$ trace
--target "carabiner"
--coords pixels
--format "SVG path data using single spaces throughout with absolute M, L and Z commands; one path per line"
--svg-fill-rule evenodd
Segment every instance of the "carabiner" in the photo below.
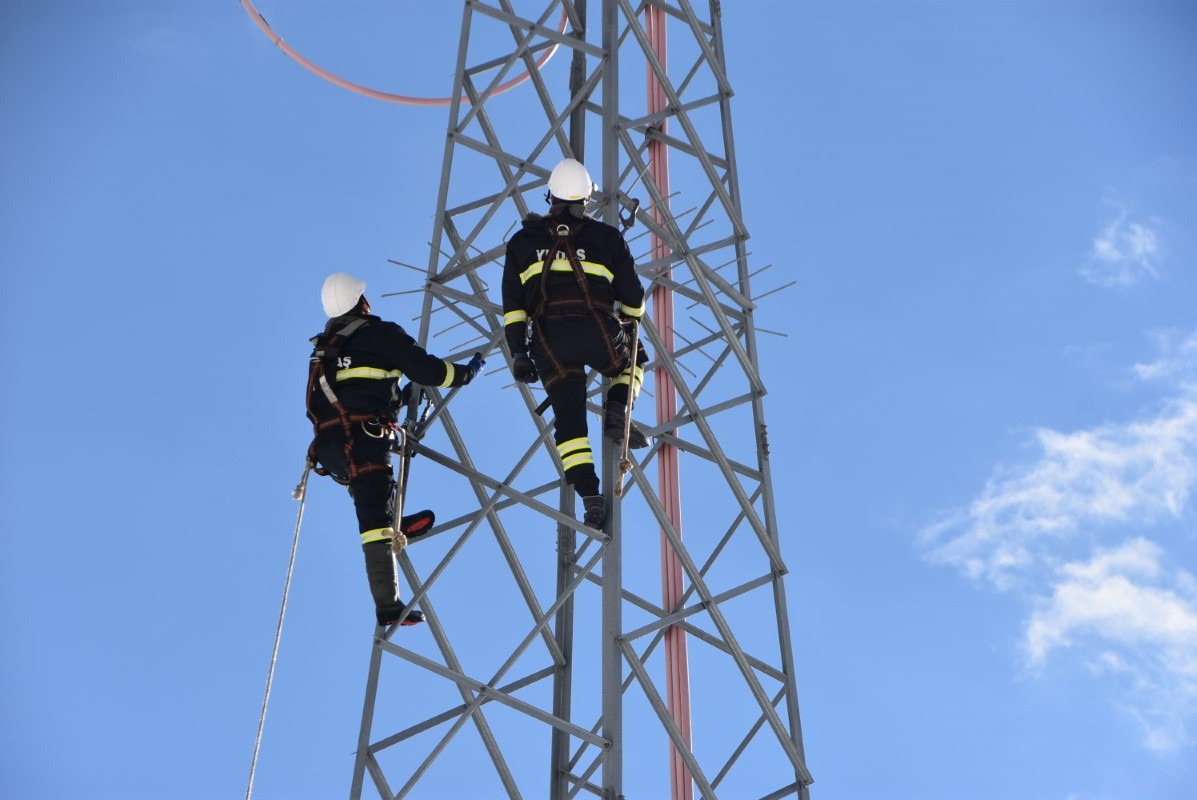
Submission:
M 366 435 L 376 439 L 382 439 L 391 438 L 393 434 L 393 430 L 389 424 L 385 424 L 377 417 L 372 419 L 361 421 L 361 428 Z M 379 432 L 376 434 L 371 431 L 370 426 L 377 427 Z

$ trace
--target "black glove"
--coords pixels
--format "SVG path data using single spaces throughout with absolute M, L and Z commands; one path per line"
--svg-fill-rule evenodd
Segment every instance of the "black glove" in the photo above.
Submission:
M 480 352 L 476 352 L 468 364 L 455 364 L 455 378 L 453 382 L 453 386 L 461 386 L 468 385 L 476 376 L 481 370 L 485 363 Z
M 512 365 L 512 373 L 516 380 L 526 384 L 531 384 L 539 381 L 539 376 L 535 366 L 531 358 L 525 353 L 520 353 L 515 355 Z
M 404 407 L 408 406 L 412 399 L 413 391 L 415 387 L 414 383 L 409 381 L 402 388 L 399 394 L 399 401 L 400 407 Z M 418 402 L 422 401 L 423 393 L 421 391 L 420 398 L 416 401 Z

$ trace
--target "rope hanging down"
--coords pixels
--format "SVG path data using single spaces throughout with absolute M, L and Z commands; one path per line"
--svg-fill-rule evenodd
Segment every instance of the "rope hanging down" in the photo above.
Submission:
M 294 531 L 293 542 L 287 571 L 266 684 L 253 752 L 246 793 L 246 800 L 250 800 L 264 726 L 266 714 L 279 648 L 285 613 L 295 562 L 306 497 L 306 486 L 313 464 L 307 461 L 301 480 L 293 492 L 293 496 L 300 504 Z
M 392 424 L 391 428 L 394 432 L 396 444 L 392 446 L 391 452 L 399 454 L 398 465 L 398 476 L 395 489 L 392 495 L 391 517 L 392 521 L 392 551 L 394 555 L 398 556 L 407 544 L 408 540 L 402 528 L 401 521 L 403 517 L 404 499 L 407 477 L 406 465 L 410 457 L 407 448 L 407 428 Z
M 619 465 L 619 470 L 614 491 L 615 497 L 621 497 L 623 493 L 624 479 L 632 467 L 629 452 L 629 444 L 634 398 L 634 390 L 636 375 L 640 325 L 636 320 L 632 320 L 633 331 L 631 347 L 631 373 L 629 380 L 623 435 L 623 448 Z
M 251 800 L 253 784 L 263 733 L 269 698 L 279 650 L 285 614 L 296 558 L 299 538 L 306 501 L 306 485 L 315 464 L 308 460 L 301 478 L 292 495 L 300 504 L 294 531 L 293 541 L 284 586 L 274 641 L 251 762 L 245 800 Z M 397 523 L 401 520 L 408 473 L 407 464 L 412 455 L 407 445 L 410 439 L 419 439 L 423 431 L 431 422 L 428 415 L 432 409 L 431 398 L 419 387 L 413 402 L 409 404 L 409 412 L 423 402 L 424 406 L 418 418 L 411 421 L 414 431 L 409 431 L 407 425 L 391 427 L 399 444 L 391 451 L 400 455 L 396 488 L 392 500 L 392 506 L 394 538 L 392 544 L 393 551 L 397 556 L 408 541 Z M 445 404 L 460 387 L 454 387 L 445 399 Z

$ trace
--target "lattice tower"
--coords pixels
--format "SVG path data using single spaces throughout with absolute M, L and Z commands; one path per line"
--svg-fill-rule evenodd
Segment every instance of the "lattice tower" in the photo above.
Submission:
M 427 626 L 380 635 L 372 651 L 351 798 L 375 788 L 381 797 L 422 797 L 420 781 L 451 771 L 494 774 L 489 797 L 609 798 L 691 798 L 806 798 L 812 778 L 805 765 L 779 527 L 774 501 L 755 313 L 763 294 L 753 291 L 746 222 L 742 217 L 719 3 L 711 2 L 702 16 L 689 0 L 510 2 L 465 1 L 456 69 L 418 338 L 434 352 L 461 360 L 477 349 L 487 353 L 489 387 L 458 392 L 419 424 L 409 418 L 412 450 L 469 512 L 438 523 L 434 537 L 400 556 L 406 598 L 426 611 Z M 622 498 L 612 496 L 620 458 L 591 416 L 591 442 L 602 449 L 601 476 L 611 511 L 604 532 L 583 527 L 553 449 L 551 412 L 537 414 L 544 391 L 510 381 L 499 290 L 505 241 L 529 211 L 543 212 L 547 175 L 564 155 L 582 159 L 600 186 L 591 213 L 616 226 L 634 220 L 626 234 L 651 297 L 642 332 L 652 358 L 635 416 L 654 444 L 637 452 Z M 464 592 L 477 596 L 476 613 L 450 613 L 463 604 L 441 602 Z M 600 412 L 602 381 L 592 375 L 591 410 Z M 515 91 L 495 92 L 523 70 L 531 77 Z

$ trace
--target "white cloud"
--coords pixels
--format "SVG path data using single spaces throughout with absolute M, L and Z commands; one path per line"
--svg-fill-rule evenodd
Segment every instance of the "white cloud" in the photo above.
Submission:
M 1069 563 L 1060 568 L 1049 598 L 1041 602 L 1028 623 L 1024 643 L 1030 666 L 1041 666 L 1054 650 L 1086 646 L 1099 652 L 1089 663 L 1094 672 L 1114 676 L 1125 689 L 1122 708 L 1141 728 L 1147 748 L 1163 752 L 1175 750 L 1187 742 L 1187 721 L 1197 713 L 1197 595 L 1193 576 L 1181 569 L 1168 570 L 1162 563 L 1164 553 L 1159 546 L 1143 538 L 1135 538 L 1114 549 L 1100 550 L 1088 561 Z
M 1049 602 L 1033 614 L 1026 632 L 1026 648 L 1032 664 L 1041 664 L 1053 648 L 1071 646 L 1073 635 L 1099 632 L 1105 641 L 1127 645 L 1142 643 L 1157 646 L 1178 645 L 1197 649 L 1197 606 L 1183 594 L 1184 581 L 1174 581 L 1171 589 L 1155 585 L 1166 577 L 1160 562 L 1163 550 L 1154 543 L 1141 537 L 1130 540 L 1114 550 L 1099 550 L 1088 562 L 1070 562 L 1061 567 Z
M 1178 517 L 1186 507 L 1197 478 L 1197 396 L 1189 394 L 1173 400 L 1159 416 L 1128 424 L 1108 425 L 1067 434 L 1043 428 L 1035 433 L 1040 455 L 1037 461 L 991 480 L 969 507 L 953 514 L 922 532 L 931 559 L 958 567 L 970 576 L 990 581 L 999 588 L 1010 588 L 1013 581 L 1038 567 L 1053 564 L 1060 541 L 1074 536 L 1082 528 L 1132 522 L 1139 527 L 1164 517 Z
M 1039 429 L 1033 439 L 1034 456 L 1027 463 L 999 470 L 970 504 L 952 512 L 921 533 L 927 557 L 1003 591 L 1015 592 L 1032 607 L 1023 635 L 1023 647 L 1029 668 L 1038 669 L 1067 654 L 1119 688 L 1110 698 L 1139 728 L 1145 747 L 1158 752 L 1171 752 L 1191 741 L 1189 730 L 1197 719 L 1197 578 L 1150 538 L 1166 537 L 1190 508 L 1197 473 L 1197 335 L 1159 334 L 1160 356 L 1152 362 L 1134 365 L 1133 374 L 1144 380 L 1163 381 L 1174 394 L 1139 419 L 1071 432 Z
M 1197 375 L 1197 330 L 1177 342 L 1177 335 L 1171 331 L 1159 331 L 1154 334 L 1162 354 L 1156 360 L 1148 363 L 1137 363 L 1132 368 L 1133 373 L 1141 380 L 1183 380 L 1188 376 Z
M 1079 271 L 1088 282 L 1101 286 L 1111 287 L 1130 286 L 1145 277 L 1159 278 L 1157 265 L 1161 255 L 1161 242 L 1157 231 L 1142 222 L 1131 220 L 1126 209 L 1119 206 L 1117 216 L 1094 238 L 1088 258 Z

